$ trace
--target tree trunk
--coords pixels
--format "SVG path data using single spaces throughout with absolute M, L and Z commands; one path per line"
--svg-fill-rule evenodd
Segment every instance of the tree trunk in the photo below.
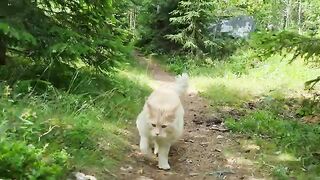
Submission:
M 137 9 L 133 8 L 129 11 L 129 27 L 131 30 L 135 30 L 136 28 L 136 10 Z
M 287 29 L 289 26 L 290 21 L 291 9 L 291 0 L 286 0 L 285 2 L 286 6 L 285 8 L 284 23 L 284 29 Z
M 302 32 L 301 21 L 302 9 L 302 5 L 301 0 L 299 0 L 298 4 L 299 3 L 298 7 L 299 5 L 298 12 L 298 31 L 300 35 Z
M 5 35 L 0 32 L 0 65 L 5 65 L 6 63 L 6 55 L 7 47 Z M 6 19 L 8 10 L 8 0 L 0 0 L 0 22 L 2 22 Z
M 6 53 L 7 49 L 5 41 L 3 36 L 0 36 L 0 65 L 5 65 L 6 63 Z

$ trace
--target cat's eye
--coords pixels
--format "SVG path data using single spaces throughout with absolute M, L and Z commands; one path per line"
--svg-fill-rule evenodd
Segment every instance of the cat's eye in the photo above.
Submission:
M 165 128 L 167 127 L 167 125 L 163 125 L 160 127 Z
M 156 127 L 156 124 L 152 124 L 153 127 Z

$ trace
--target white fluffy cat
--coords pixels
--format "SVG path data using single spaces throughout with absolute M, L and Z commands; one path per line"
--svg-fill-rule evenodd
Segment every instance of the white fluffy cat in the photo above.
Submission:
M 188 87 L 188 74 L 182 74 L 176 78 L 176 82 L 172 85 L 163 86 L 159 88 L 152 93 L 147 100 L 141 113 L 138 115 L 136 123 L 139 132 L 140 138 L 140 149 L 142 153 L 149 156 L 152 154 L 150 145 L 154 145 L 154 154 L 158 154 L 158 168 L 167 170 L 171 168 L 168 162 L 168 157 L 170 146 L 180 138 L 183 132 L 184 120 L 184 110 L 180 100 L 180 98 L 186 91 Z

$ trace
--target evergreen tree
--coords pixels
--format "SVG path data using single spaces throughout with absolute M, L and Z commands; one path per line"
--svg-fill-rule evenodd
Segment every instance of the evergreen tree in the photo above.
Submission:
M 185 50 L 195 55 L 199 55 L 205 53 L 209 51 L 211 47 L 216 44 L 212 41 L 211 41 L 208 35 L 208 29 L 207 31 L 208 22 L 212 22 L 214 18 L 213 13 L 214 7 L 214 3 L 209 0 L 185 0 L 179 2 L 177 9 L 171 12 L 172 17 L 170 19 L 171 24 L 177 28 L 174 34 L 170 34 L 165 36 L 167 38 L 181 45 L 183 50 Z

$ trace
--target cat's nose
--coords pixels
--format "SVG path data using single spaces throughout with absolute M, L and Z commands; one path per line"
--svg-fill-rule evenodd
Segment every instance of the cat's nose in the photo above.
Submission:
M 156 133 L 156 136 L 159 136 L 159 133 Z

